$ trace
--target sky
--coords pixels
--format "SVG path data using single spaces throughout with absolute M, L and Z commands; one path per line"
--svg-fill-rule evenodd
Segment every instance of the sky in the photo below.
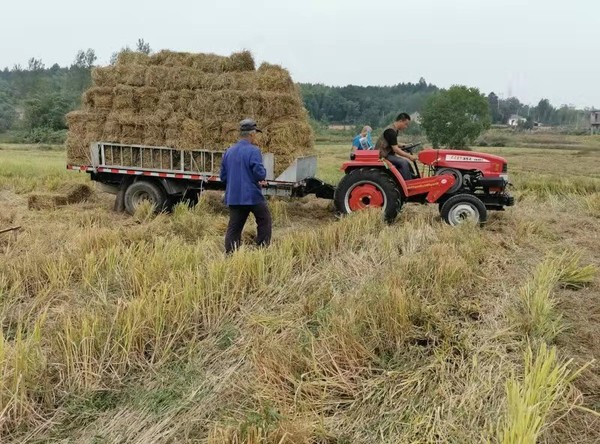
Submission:
M 71 64 L 78 50 L 92 48 L 98 56 L 97 64 L 107 64 L 112 53 L 143 38 L 154 51 L 165 49 L 194 52 L 212 52 L 225 55 L 244 49 L 250 50 L 257 60 L 281 64 L 290 71 L 295 81 L 340 86 L 349 85 L 391 85 L 404 82 L 418 82 L 420 78 L 443 88 L 456 84 L 479 88 L 485 95 L 492 91 L 502 98 L 515 96 L 524 103 L 535 105 L 541 98 L 548 98 L 554 106 L 600 107 L 600 0 L 411 0 L 297 0 L 187 0 L 107 0 L 92 2 L 84 0 L 2 0 L 3 21 L 0 30 L 0 67 L 26 64 L 30 57 L 40 58 L 48 67 L 55 63 L 64 66 Z

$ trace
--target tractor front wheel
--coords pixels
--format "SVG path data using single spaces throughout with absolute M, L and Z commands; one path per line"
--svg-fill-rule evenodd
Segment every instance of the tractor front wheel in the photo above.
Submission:
M 385 220 L 390 223 L 395 219 L 401 208 L 402 204 L 402 195 L 398 185 L 390 175 L 384 170 L 380 168 L 360 168 L 352 171 L 344 176 L 341 180 L 335 192 L 334 199 L 336 209 L 341 213 L 347 214 L 367 208 L 383 208 Z
M 482 225 L 487 219 L 487 211 L 485 206 L 481 200 L 474 196 L 469 194 L 457 194 L 459 195 L 452 196 L 441 205 L 440 213 L 443 220 L 451 226 L 456 226 L 466 221 L 471 221 Z

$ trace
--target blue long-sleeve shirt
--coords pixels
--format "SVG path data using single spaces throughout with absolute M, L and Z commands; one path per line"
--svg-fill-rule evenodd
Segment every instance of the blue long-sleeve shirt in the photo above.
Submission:
M 242 139 L 226 151 L 222 160 L 220 174 L 220 179 L 226 184 L 225 199 L 225 205 L 255 205 L 265 201 L 260 185 L 257 183 L 266 179 L 266 170 L 263 164 L 262 155 L 258 147 L 251 144 L 248 140 Z

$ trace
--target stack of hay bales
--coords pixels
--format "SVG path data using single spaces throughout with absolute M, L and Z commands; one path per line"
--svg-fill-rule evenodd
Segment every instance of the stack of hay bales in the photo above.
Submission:
M 300 95 L 287 70 L 264 62 L 257 70 L 251 54 L 247 51 L 233 54 L 227 57 L 210 54 L 197 54 L 162 51 L 153 55 L 131 52 L 121 52 L 115 65 L 96 68 L 92 71 L 93 86 L 83 94 L 83 110 L 71 112 L 67 116 L 69 131 L 67 142 L 67 157 L 71 164 L 89 164 L 89 144 L 97 141 L 167 147 L 186 150 L 205 149 L 222 152 L 238 139 L 238 122 L 245 118 L 253 118 L 265 133 L 259 135 L 259 145 L 263 151 L 275 154 L 277 174 L 287 167 L 294 158 L 311 153 L 313 149 L 313 136 Z

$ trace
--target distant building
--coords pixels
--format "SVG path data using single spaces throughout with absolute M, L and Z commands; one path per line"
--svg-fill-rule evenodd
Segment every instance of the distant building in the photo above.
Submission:
M 600 133 L 600 110 L 591 110 L 590 113 L 590 121 L 591 133 L 592 135 L 598 133 Z
M 508 120 L 507 124 L 512 127 L 516 127 L 520 124 L 524 123 L 528 120 L 527 119 L 523 117 L 516 114 L 512 114 Z
M 346 130 L 351 130 L 357 125 L 348 125 L 336 124 L 332 124 L 328 126 L 328 129 L 333 130 L 345 131 Z

